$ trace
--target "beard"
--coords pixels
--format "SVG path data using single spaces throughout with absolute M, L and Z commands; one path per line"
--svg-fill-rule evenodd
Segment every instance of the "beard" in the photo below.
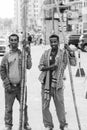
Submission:
M 52 51 L 57 51 L 58 49 L 58 45 L 53 45 L 52 47 Z
M 11 49 L 14 50 L 12 51 L 17 50 L 18 46 L 17 45 L 13 45 L 12 47 L 11 45 Z

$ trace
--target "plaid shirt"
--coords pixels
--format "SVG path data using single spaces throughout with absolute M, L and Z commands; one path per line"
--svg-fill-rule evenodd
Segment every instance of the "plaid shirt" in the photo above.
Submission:
M 55 61 L 58 66 L 57 70 L 53 71 L 52 73 L 52 77 L 51 82 L 52 80 L 51 87 L 58 89 L 63 87 L 63 79 L 64 71 L 67 65 L 68 60 L 67 58 L 67 54 L 65 50 L 64 52 L 61 50 L 57 50 L 60 52 L 56 55 L 55 60 Z M 40 82 L 43 83 L 44 83 L 44 92 L 46 93 L 46 97 L 50 98 L 49 97 L 48 94 L 50 93 L 49 90 L 50 92 L 49 80 L 50 82 L 49 78 L 51 78 L 48 76 L 51 76 L 47 73 L 50 71 L 44 71 L 44 72 L 42 71 L 39 77 Z M 49 57 L 50 56 L 49 53 L 50 52 L 52 51 L 49 49 L 45 51 L 44 54 L 42 54 L 39 65 L 39 67 L 38 65 L 39 69 L 40 71 L 43 67 L 47 66 L 45 67 L 48 67 L 48 63 Z M 69 54 L 69 59 L 70 65 L 75 66 L 76 66 L 76 59 L 75 55 L 71 56 Z
M 2 59 L 0 67 L 0 73 L 2 81 L 3 81 L 4 87 L 5 88 L 7 89 L 8 88 L 10 83 L 8 74 L 9 72 L 9 67 L 8 58 L 10 53 L 11 56 L 11 51 L 8 51 L 10 52 L 6 53 Z M 22 54 L 20 50 L 19 49 L 17 50 L 19 59 L 18 60 L 18 65 L 19 71 L 22 71 Z M 31 59 L 31 55 L 27 55 L 26 64 L 26 68 L 29 69 L 31 68 L 32 64 Z

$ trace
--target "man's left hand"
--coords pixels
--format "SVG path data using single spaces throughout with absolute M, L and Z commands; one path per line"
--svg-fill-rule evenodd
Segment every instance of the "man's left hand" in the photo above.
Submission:
M 74 51 L 70 48 L 68 44 L 66 44 L 65 43 L 64 48 L 69 52 L 70 56 L 74 56 L 75 55 Z
M 27 43 L 24 48 L 27 53 L 30 54 L 30 47 Z
M 65 44 L 64 47 L 67 51 L 70 51 L 71 49 L 68 44 Z

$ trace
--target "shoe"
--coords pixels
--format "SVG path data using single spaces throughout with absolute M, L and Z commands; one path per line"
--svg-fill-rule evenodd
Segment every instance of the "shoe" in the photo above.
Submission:
M 53 128 L 46 127 L 44 130 L 53 130 Z
M 12 130 L 12 127 L 7 126 L 3 129 L 6 130 Z
M 33 130 L 31 128 L 28 124 L 24 126 L 24 130 Z
M 70 130 L 67 124 L 64 128 L 64 130 Z
M 64 126 L 60 126 L 60 130 L 68 130 L 68 123 L 65 123 Z

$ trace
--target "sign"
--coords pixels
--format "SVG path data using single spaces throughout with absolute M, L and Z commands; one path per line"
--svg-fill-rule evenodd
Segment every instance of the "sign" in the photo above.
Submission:
M 72 25 L 78 23 L 78 19 L 73 19 L 75 20 L 68 20 L 68 24 Z
M 68 18 L 77 19 L 79 18 L 79 12 L 73 11 L 75 12 L 69 11 L 68 10 L 67 15 Z

